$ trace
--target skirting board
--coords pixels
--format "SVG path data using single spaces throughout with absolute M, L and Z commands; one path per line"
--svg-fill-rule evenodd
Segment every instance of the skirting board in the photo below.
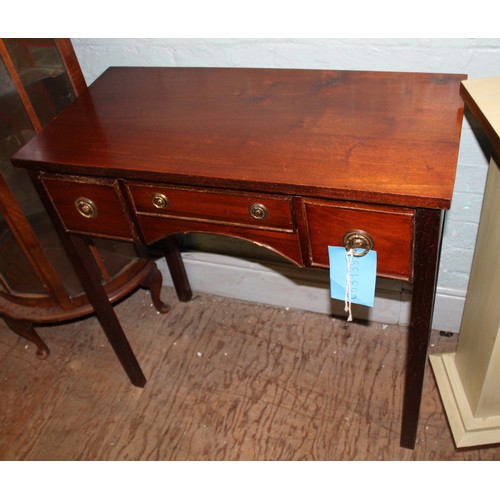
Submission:
M 455 353 L 435 354 L 429 357 L 453 436 L 457 448 L 483 445 L 500 442 L 500 417 L 496 416 L 484 418 L 475 418 L 471 411 L 470 406 L 454 361 Z
M 259 261 L 217 254 L 196 252 L 183 252 L 183 258 L 191 285 L 194 292 L 208 293 L 248 301 L 345 317 L 344 303 L 330 298 L 329 279 L 327 270 L 307 269 L 300 269 L 285 263 L 269 261 Z M 411 298 L 411 285 L 394 280 L 378 279 L 374 307 L 369 308 L 353 304 L 353 318 L 389 324 L 409 325 Z M 455 333 L 459 331 L 465 296 L 452 290 L 438 288 L 435 305 L 433 328 Z M 163 276 L 165 286 L 171 286 L 172 282 L 164 259 L 158 259 L 157 264 Z

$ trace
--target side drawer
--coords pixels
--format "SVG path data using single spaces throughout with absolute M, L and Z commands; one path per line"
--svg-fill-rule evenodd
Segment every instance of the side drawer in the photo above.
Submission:
M 294 222 L 291 201 L 291 197 L 263 195 L 258 194 L 200 189 L 181 188 L 169 185 L 149 185 L 137 183 L 126 183 L 135 208 L 136 213 L 171 218 L 193 220 L 222 224 L 290 232 L 294 232 Z
M 373 250 L 377 250 L 377 274 L 381 276 L 412 281 L 413 253 L 413 240 L 415 211 L 411 209 L 388 207 L 364 204 L 339 203 L 316 200 L 304 199 L 304 207 L 307 224 L 311 265 L 321 267 L 328 267 L 329 263 L 328 252 L 328 246 L 343 246 L 343 238 L 346 233 L 353 230 L 361 230 L 369 234 L 374 242 Z
M 47 176 L 42 174 L 41 181 L 49 195 L 67 231 L 111 238 L 133 240 L 133 232 L 129 220 L 122 203 L 116 181 L 70 177 L 59 177 Z

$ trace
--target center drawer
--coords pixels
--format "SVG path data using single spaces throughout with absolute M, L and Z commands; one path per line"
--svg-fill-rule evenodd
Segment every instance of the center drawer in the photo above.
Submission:
M 137 183 L 127 183 L 127 188 L 137 214 L 152 215 L 168 218 L 195 220 L 202 222 L 266 229 L 288 232 L 294 232 L 294 221 L 292 209 L 291 197 L 263 195 L 251 193 L 197 189 L 181 188 L 170 185 L 156 185 Z

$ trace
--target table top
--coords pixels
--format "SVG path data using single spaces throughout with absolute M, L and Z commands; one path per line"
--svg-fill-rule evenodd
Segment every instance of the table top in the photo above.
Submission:
M 466 104 L 479 121 L 483 129 L 491 142 L 497 156 L 500 157 L 500 77 L 489 77 L 465 81 L 461 84 L 461 94 Z
M 397 205 L 446 209 L 451 205 L 463 112 L 459 89 L 465 75 L 442 74 L 286 69 L 113 67 L 104 72 L 82 95 L 14 156 L 13 163 L 18 166 L 54 172 L 124 178 L 323 197 Z

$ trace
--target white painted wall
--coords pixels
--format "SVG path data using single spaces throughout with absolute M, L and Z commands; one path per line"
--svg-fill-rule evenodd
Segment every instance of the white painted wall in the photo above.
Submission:
M 500 39 L 352 39 L 321 39 L 279 38 L 235 39 L 200 38 L 170 39 L 77 38 L 72 40 L 86 80 L 89 85 L 109 66 L 203 66 L 243 67 L 279 67 L 296 68 L 465 73 L 471 78 L 498 76 L 500 72 Z M 483 151 L 478 141 L 474 123 L 465 119 L 463 129 L 453 203 L 446 220 L 440 269 L 434 326 L 440 329 L 458 331 L 473 253 L 488 162 L 488 153 Z M 265 295 L 258 294 L 259 284 L 251 279 L 246 291 L 242 285 L 243 276 L 233 288 L 226 288 L 226 294 L 267 302 L 274 296 L 274 303 L 310 309 L 308 304 L 279 297 L 294 296 L 292 283 L 282 294 L 284 284 L 280 280 L 287 271 L 276 272 L 265 266 L 262 270 L 267 291 Z M 193 280 L 201 291 L 213 289 L 213 280 L 207 268 L 206 256 L 190 255 L 188 264 Z M 372 319 L 405 323 L 407 316 L 407 293 L 403 287 L 395 299 L 404 305 L 395 304 L 394 314 L 377 314 L 383 307 L 376 305 L 369 315 Z M 246 266 L 231 259 L 217 264 L 238 273 Z M 323 288 L 314 285 L 313 290 L 321 290 L 325 307 L 320 310 L 330 311 L 326 282 Z M 382 282 L 381 298 L 389 290 L 394 291 L 392 285 Z

